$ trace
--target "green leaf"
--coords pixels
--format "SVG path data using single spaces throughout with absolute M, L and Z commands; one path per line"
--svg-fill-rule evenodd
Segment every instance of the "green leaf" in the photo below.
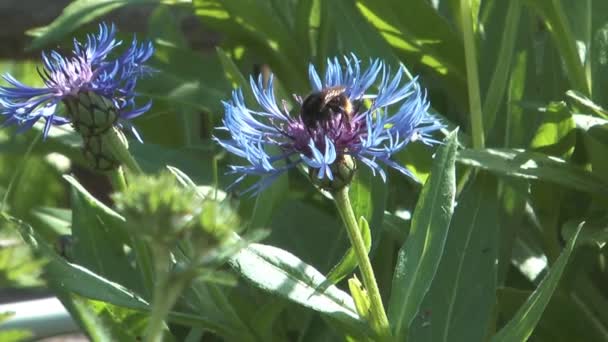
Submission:
M 446 139 L 445 145 L 441 146 L 437 152 L 431 174 L 424 186 L 415 209 L 409 236 L 399 252 L 393 280 L 388 312 L 394 335 L 399 342 L 405 340 L 409 326 L 417 314 L 421 303 L 430 286 L 440 262 L 449 228 L 454 206 L 454 199 L 456 190 L 455 181 L 455 162 L 457 146 L 457 131 L 452 131 Z
M 222 49 L 218 47 L 216 50 L 218 57 L 223 68 L 225 74 L 227 78 L 232 84 L 232 88 L 238 88 L 242 89 L 245 99 L 245 103 L 256 103 L 254 95 L 249 82 L 241 72 L 230 56 Z
M 339 259 L 349 247 L 346 231 L 339 220 L 320 208 L 303 201 L 289 199 L 280 204 L 274 212 L 270 226 L 271 234 L 265 243 L 287 250 L 297 256 L 305 263 L 310 265 L 325 274 L 337 263 Z M 327 205 L 330 210 L 336 206 L 328 200 L 321 203 Z M 323 239 L 318 238 L 323 235 Z
M 458 162 L 467 165 L 491 171 L 500 174 L 508 176 L 547 181 L 582 191 L 604 195 L 608 194 L 608 187 L 597 177 L 583 169 L 570 164 L 560 158 L 548 156 L 542 153 L 532 152 L 520 149 L 509 149 L 500 148 L 496 149 L 467 149 L 458 152 Z
M 2 211 L 6 211 L 18 217 L 29 219 L 31 218 L 31 210 L 33 207 L 52 204 L 58 200 L 63 196 L 61 185 L 57 180 L 57 172 L 40 156 L 34 154 L 35 148 L 40 145 L 40 134 L 35 134 L 34 139 L 25 143 L 27 147 L 24 152 L 17 152 L 13 155 L 3 154 L 0 160 L 3 170 L 0 174 L 0 178 L 6 179 L 6 189 L 3 193 L 2 204 Z M 48 235 L 53 235 L 50 231 Z
M 571 295 L 557 291 L 552 297 L 534 331 L 528 340 L 533 341 L 546 341 L 559 342 L 582 341 L 604 341 L 608 336 L 603 322 L 605 321 L 597 316 L 593 309 L 589 307 L 579 295 Z M 533 291 L 510 288 L 499 288 L 497 292 L 497 305 L 499 309 L 499 315 L 503 317 L 512 317 L 531 295 Z
M 8 330 L 0 331 L 0 340 L 4 342 L 10 342 L 29 341 L 33 336 L 32 332 L 21 330 L 12 329 Z
M 147 315 L 130 310 L 114 307 L 114 313 L 121 312 L 123 313 L 117 318 L 109 311 L 110 305 L 106 303 L 93 301 L 67 292 L 61 289 L 57 290 L 57 283 L 51 285 L 58 293 L 58 297 L 74 319 L 87 334 L 93 342 L 105 342 L 135 340 L 140 338 L 147 319 Z M 133 316 L 136 316 L 136 321 L 132 321 Z
M 196 15 L 207 25 L 225 34 L 229 37 L 244 44 L 247 49 L 251 50 L 263 60 L 270 64 L 274 72 L 279 75 L 281 79 L 288 83 L 288 89 L 303 89 L 307 85 L 305 65 L 308 57 L 293 36 L 295 30 L 294 23 L 290 22 L 292 15 L 286 13 L 294 9 L 292 3 L 285 7 L 280 8 L 269 1 L 237 0 L 193 0 Z
M 496 262 L 499 225 L 497 183 L 494 177 L 486 173 L 480 173 L 471 185 L 460 196 L 451 222 L 444 253 L 431 286 L 421 306 L 425 312 L 430 312 L 429 316 L 414 320 L 410 329 L 409 340 L 418 342 L 427 341 L 455 341 L 482 342 L 486 336 L 495 300 L 497 266 Z M 475 322 L 474 326 L 469 322 Z
M 130 242 L 123 225 L 124 219 L 118 214 L 95 198 L 74 178 L 70 176 L 63 176 L 72 186 L 72 218 L 73 258 L 76 263 L 104 277 L 120 283 L 130 288 L 139 289 L 141 285 L 141 279 L 137 277 L 138 273 L 130 264 L 125 262 L 128 258 L 122 246 Z
M 2 323 L 4 323 L 12 317 L 14 316 L 15 312 L 0 312 L 0 341 L 7 342 L 16 342 L 28 340 L 31 340 L 34 335 L 32 332 L 26 330 L 7 328 L 6 325 L 2 326 Z
M 513 0 L 508 3 L 504 27 L 499 27 L 502 31 L 502 36 L 498 56 L 495 65 L 492 65 L 493 74 L 487 90 L 483 104 L 483 108 L 485 131 L 487 135 L 494 126 L 495 119 L 506 90 L 511 70 L 512 60 L 515 50 L 515 45 L 517 41 L 517 35 L 522 8 L 520 0 Z
M 285 201 L 289 193 L 289 186 L 287 174 L 285 174 L 278 177 L 267 189 L 257 196 L 251 213 L 249 228 L 264 228 L 269 226 L 275 212 Z M 274 167 L 285 167 L 285 161 L 277 161 Z M 271 152 L 281 153 L 276 146 L 270 148 Z
M 577 91 L 573 90 L 567 90 L 566 95 L 578 105 L 587 110 L 590 110 L 599 116 L 605 119 L 608 119 L 608 111 L 592 101 L 592 100 L 588 98 L 583 94 Z
M 574 128 L 576 126 L 572 115 L 564 102 L 553 102 L 545 107 L 539 109 L 542 115 L 543 120 L 536 132 L 530 144 L 531 147 L 538 151 L 551 155 L 559 156 L 566 158 L 572 154 L 576 140 Z
M 349 331 L 363 335 L 369 332 L 367 323 L 360 318 L 355 307 L 353 300 L 350 296 L 333 285 L 328 287 L 321 292 L 316 290 L 327 280 L 322 274 L 311 266 L 306 264 L 289 252 L 275 247 L 259 244 L 252 244 L 233 257 L 229 263 L 245 278 L 261 289 L 321 313 L 328 317 L 336 320 L 348 327 Z
M 353 298 L 356 308 L 360 316 L 365 319 L 369 319 L 370 313 L 370 309 L 371 305 L 369 297 L 361 282 L 360 282 L 356 276 L 348 280 L 349 289 Z
M 114 304 L 134 308 L 144 308 L 149 304 L 133 292 L 122 286 L 106 279 L 81 266 L 70 263 L 55 253 L 54 249 L 35 232 L 32 227 L 23 222 L 16 219 L 4 216 L 4 219 L 9 221 L 17 227 L 23 238 L 33 249 L 43 257 L 49 259 L 46 268 L 46 274 L 49 279 L 60 284 L 62 289 L 71 291 L 85 297 L 113 303 Z
M 352 246 L 350 246 L 346 253 L 341 259 L 330 271 L 327 275 L 327 280 L 333 284 L 339 283 L 338 282 L 350 274 L 358 265 L 357 259 L 354 250 Z M 369 225 L 363 216 L 361 216 L 358 223 L 366 248 L 367 252 L 369 253 L 372 243 L 371 239 L 372 239 L 370 230 Z
M 579 244 L 586 244 L 596 246 L 602 249 L 608 241 L 608 227 L 605 223 L 605 219 L 603 220 L 595 220 L 590 222 L 577 220 L 566 221 L 561 229 L 561 234 L 564 239 L 568 240 L 580 230 L 578 237 Z
M 4 216 L 10 222 L 16 225 L 25 241 L 37 252 L 43 257 L 47 258 L 46 273 L 47 279 L 55 284 L 54 289 L 57 293 L 62 293 L 67 296 L 71 296 L 73 293 L 86 298 L 119 306 L 139 311 L 149 311 L 149 304 L 135 292 L 96 274 L 81 266 L 68 262 L 54 252 L 53 248 L 46 243 L 30 226 L 16 219 Z M 222 336 L 238 337 L 242 333 L 237 327 L 227 325 L 222 316 L 203 313 L 195 315 L 178 312 L 171 312 L 169 316 L 170 320 L 181 325 L 200 327 L 217 333 Z M 68 301 L 71 297 L 65 297 Z
M 356 217 L 363 217 L 370 222 L 370 227 L 382 227 L 388 192 L 387 184 L 379 177 L 372 172 L 369 168 L 365 167 L 358 170 L 353 180 L 349 186 L 349 197 Z M 380 229 L 374 229 L 372 232 L 372 249 L 376 249 L 380 236 Z
M 364 17 L 377 31 L 386 42 L 390 45 L 403 61 L 407 61 L 409 65 L 413 63 L 420 63 L 424 69 L 430 70 L 444 81 L 449 91 L 454 93 L 455 98 L 466 99 L 465 66 L 462 39 L 457 31 L 454 31 L 450 24 L 428 1 L 418 0 L 409 1 L 373 0 L 357 1 L 357 7 Z M 384 53 L 376 52 L 376 55 L 386 57 Z
M 555 44 L 560 53 L 565 65 L 569 79 L 574 89 L 587 94 L 591 91 L 585 76 L 586 75 L 583 64 L 580 58 L 577 44 L 572 29 L 562 5 L 562 1 L 550 0 L 526 0 L 526 3 L 538 11 L 552 35 Z
M 338 0 L 328 2 L 326 10 L 328 11 L 327 16 L 323 16 L 323 21 L 335 21 L 335 14 L 340 13 L 341 19 L 339 23 L 332 23 L 335 28 L 332 33 L 336 35 L 338 46 L 329 46 L 324 48 L 328 49 L 328 57 L 332 57 L 340 53 L 346 52 L 340 49 L 340 45 L 348 47 L 347 52 L 353 52 L 360 58 L 370 57 L 375 58 L 381 56 L 390 64 L 396 66 L 398 62 L 397 56 L 393 51 L 388 43 L 382 38 L 381 33 L 365 20 L 365 18 L 357 8 L 357 3 L 353 0 Z
M 593 1 L 593 14 L 603 18 L 598 18 L 592 23 L 602 25 L 593 32 L 593 39 L 591 45 L 591 64 L 592 90 L 593 98 L 595 102 L 603 107 L 600 115 L 608 119 L 608 111 L 605 109 L 608 105 L 608 100 L 603 95 L 608 88 L 608 65 L 605 61 L 605 57 L 608 52 L 608 23 L 605 16 L 608 11 L 608 3 L 597 1 Z
M 568 242 L 566 246 L 541 283 L 515 315 L 491 340 L 493 342 L 525 341 L 530 336 L 541 317 L 558 284 L 562 274 L 568 262 L 570 256 L 575 246 L 576 240 L 582 226 L 581 224 L 576 232 Z
M 40 207 L 32 210 L 32 215 L 42 222 L 48 226 L 59 235 L 63 235 L 71 233 L 71 210 L 62 209 L 58 208 L 46 207 Z
M 220 58 L 214 53 L 201 54 L 186 48 L 177 47 L 171 42 L 156 40 L 155 45 L 155 54 L 151 64 L 157 71 L 154 75 L 144 78 L 138 82 L 138 93 L 156 100 L 166 101 L 173 107 L 177 105 L 181 108 L 208 111 L 213 113 L 222 111 L 221 101 L 227 96 L 228 83 L 222 70 Z
M 594 125 L 587 130 L 583 135 L 583 139 L 582 140 L 588 161 L 591 165 L 592 173 L 605 182 L 608 182 L 608 160 L 606 157 L 606 153 L 608 153 L 608 123 L 599 123 L 598 125 Z
M 35 29 L 32 33 L 37 36 L 30 45 L 30 49 L 39 49 L 48 44 L 60 39 L 79 27 L 96 19 L 118 8 L 129 5 L 145 5 L 165 3 L 169 4 L 182 2 L 185 3 L 190 1 L 182 0 L 77 0 L 66 6 L 61 14 L 52 23 L 45 27 Z
M 187 147 L 176 149 L 148 143 L 144 144 L 135 143 L 129 148 L 145 173 L 155 173 L 165 169 L 168 164 L 181 170 L 186 174 L 190 175 L 197 184 L 213 184 L 213 151 L 211 146 L 196 147 Z

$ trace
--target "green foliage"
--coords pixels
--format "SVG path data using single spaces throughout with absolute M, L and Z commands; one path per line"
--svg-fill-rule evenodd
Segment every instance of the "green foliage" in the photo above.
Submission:
M 405 339 L 407 335 L 407 330 L 419 310 L 420 305 L 434 277 L 443 253 L 453 212 L 455 193 L 455 163 L 457 144 L 457 131 L 453 131 L 446 139 L 446 145 L 442 146 L 437 153 L 431 176 L 427 181 L 420 195 L 414 214 L 408 238 L 399 251 L 392 284 L 391 296 L 388 309 L 394 335 L 399 340 Z
M 379 56 L 394 70 L 401 62 L 427 89 L 433 111 L 449 128 L 434 137 L 444 143 L 436 150 L 414 141 L 394 158 L 417 176 L 419 184 L 390 171 L 386 183 L 360 164 L 348 192 L 388 313 L 394 341 L 605 341 L 608 337 L 607 243 L 608 145 L 608 1 L 525 0 L 499 1 L 481 0 L 245 0 L 74 0 L 48 27 L 32 29 L 31 49 L 52 48 L 86 32 L 107 14 L 124 7 L 145 5 L 151 12 L 145 31 L 137 37 L 153 39 L 156 49 L 152 63 L 157 72 L 138 84 L 138 93 L 155 101 L 152 110 L 134 121 L 146 143 L 130 142 L 130 149 L 145 175 L 126 174 L 126 190 L 108 182 L 107 175 L 92 173 L 81 151 L 83 142 L 71 127 L 54 127 L 44 142 L 39 127 L 21 136 L 6 128 L 0 132 L 0 194 L 2 198 L 0 229 L 0 287 L 49 289 L 63 302 L 73 318 L 93 341 L 135 340 L 143 335 L 150 316 L 156 264 L 149 247 L 159 241 L 169 241 L 171 275 L 188 273 L 188 282 L 163 324 L 166 340 L 285 341 L 378 341 L 371 323 L 369 291 L 359 281 L 358 261 L 331 197 L 315 189 L 302 170 L 290 170 L 257 197 L 240 196 L 238 188 L 225 189 L 236 179 L 226 172 L 235 159 L 220 150 L 210 137 L 222 135 L 223 104 L 234 88 L 242 88 L 246 104 L 255 105 L 248 77 L 273 73 L 277 98 L 295 114 L 298 105 L 290 95 L 310 93 L 306 67 L 311 61 L 322 71 L 327 58 L 355 52 L 362 61 Z M 37 62 L 1 61 L 0 69 L 29 85 L 41 86 Z M 220 37 L 212 46 L 197 47 L 183 20 L 197 20 Z M 26 338 L 25 332 L 1 331 L 0 341 Z

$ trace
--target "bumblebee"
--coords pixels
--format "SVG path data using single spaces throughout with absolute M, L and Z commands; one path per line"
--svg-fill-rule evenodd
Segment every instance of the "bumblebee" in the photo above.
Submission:
M 342 119 L 348 123 L 353 116 L 355 111 L 353 105 L 345 93 L 346 87 L 338 86 L 324 89 L 318 92 L 311 93 L 303 100 L 301 108 L 301 117 L 303 122 L 306 127 L 315 128 L 319 123 L 326 122 L 336 115 L 341 113 L 343 115 Z

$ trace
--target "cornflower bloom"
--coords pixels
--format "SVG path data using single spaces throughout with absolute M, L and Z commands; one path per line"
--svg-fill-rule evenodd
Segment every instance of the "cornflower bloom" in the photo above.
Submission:
M 380 59 L 371 60 L 365 70 L 355 55 L 345 56 L 343 66 L 337 58 L 328 59 L 326 71 L 322 80 L 312 63 L 308 70 L 312 92 L 304 98 L 294 94 L 298 106 L 294 115 L 290 114 L 286 100 L 278 105 L 274 94 L 272 74 L 265 89 L 261 76 L 257 81 L 250 79 L 252 92 L 262 111 L 246 107 L 241 89 L 233 91 L 231 100 L 224 102 L 225 115 L 221 129 L 229 132 L 231 139 L 214 139 L 228 151 L 249 161 L 247 165 L 230 165 L 230 172 L 239 175 L 233 185 L 238 183 L 251 174 L 262 178 L 247 190 L 256 193 L 264 189 L 284 171 L 305 164 L 313 181 L 327 190 L 338 190 L 349 183 L 356 168 L 356 161 L 362 162 L 386 181 L 386 174 L 382 164 L 415 179 L 411 172 L 391 158 L 397 152 L 405 148 L 410 142 L 418 140 L 428 145 L 439 143 L 431 137 L 432 132 L 444 127 L 435 117 L 428 113 L 429 103 L 417 80 L 404 81 L 404 65 L 395 73 L 391 73 L 390 68 Z
M 143 64 L 153 55 L 154 49 L 150 41 L 139 44 L 135 38 L 125 52 L 112 59 L 109 55 L 123 42 L 115 39 L 116 31 L 114 25 L 99 24 L 99 33 L 87 35 L 85 43 L 74 40 L 73 49 L 69 55 L 63 55 L 56 51 L 42 54 L 43 67 L 38 70 L 45 86 L 39 88 L 27 86 L 8 74 L 2 76 L 11 86 L 0 87 L 0 114 L 5 117 L 4 125 L 20 125 L 19 132 L 29 129 L 39 120 L 44 120 L 43 138 L 46 138 L 51 126 L 71 123 L 74 127 L 85 139 L 99 136 L 114 126 L 121 128 L 125 126 L 131 129 L 137 139 L 142 141 L 136 130 L 128 121 L 146 112 L 151 106 L 150 102 L 141 107 L 136 107 L 134 99 L 136 95 L 134 90 L 138 79 L 153 70 Z

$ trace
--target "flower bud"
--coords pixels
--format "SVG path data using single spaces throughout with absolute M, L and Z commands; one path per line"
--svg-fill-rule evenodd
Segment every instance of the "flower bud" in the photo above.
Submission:
M 125 192 L 114 194 L 113 198 L 117 208 L 126 218 L 128 227 L 137 234 L 155 243 L 160 243 L 170 247 L 186 234 L 188 230 L 197 224 L 195 218 L 199 211 L 201 199 L 197 195 L 193 189 L 181 187 L 172 174 L 165 172 L 155 176 L 140 175 L 130 179 L 129 186 Z
M 83 137 L 83 154 L 85 159 L 94 170 L 101 171 L 110 171 L 118 167 L 120 163 L 108 148 L 104 142 L 103 136 L 93 135 L 94 136 Z M 121 132 L 120 136 L 124 136 Z
M 76 96 L 71 96 L 64 99 L 68 114 L 72 120 L 72 124 L 76 131 L 81 134 L 84 138 L 101 135 L 110 129 L 116 124 L 118 117 L 116 106 L 110 99 L 89 91 L 81 92 Z
M 318 174 L 319 170 L 314 168 L 309 168 L 309 177 L 314 184 L 327 191 L 338 191 L 350 184 L 357 170 L 356 160 L 349 155 L 343 155 L 330 166 L 333 176 L 333 180 L 326 177 L 319 179 Z

